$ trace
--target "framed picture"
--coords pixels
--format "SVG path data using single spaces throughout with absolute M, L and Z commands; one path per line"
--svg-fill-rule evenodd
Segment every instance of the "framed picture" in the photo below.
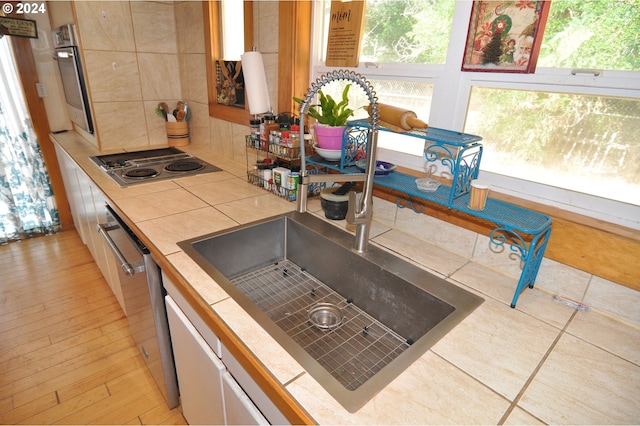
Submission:
M 32 38 L 38 38 L 36 22 L 35 20 L 11 17 L 0 16 L 0 33 L 3 35 L 7 35 Z M 11 3 L 6 3 L 5 6 L 11 6 Z
M 474 0 L 471 15 L 462 66 L 463 71 L 530 73 L 535 71 L 539 51 L 550 6 L 550 0 L 540 1 L 517 0 L 513 1 L 482 1 Z
M 218 60 L 216 63 L 216 77 L 217 103 L 221 105 L 232 106 L 244 108 L 245 104 L 245 93 L 244 76 L 242 70 L 242 65 L 241 61 L 232 61 Z

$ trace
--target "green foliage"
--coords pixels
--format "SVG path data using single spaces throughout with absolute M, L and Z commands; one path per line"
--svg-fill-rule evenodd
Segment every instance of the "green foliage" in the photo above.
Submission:
M 574 68 L 591 68 L 636 71 L 640 70 L 640 6 L 637 0 L 603 0 L 595 1 L 573 0 L 552 1 L 550 12 L 545 30 L 538 67 Z
M 344 126 L 349 118 L 353 115 L 354 111 L 348 107 L 349 100 L 348 97 L 348 92 L 352 84 L 347 84 L 342 93 L 342 98 L 340 102 L 336 102 L 330 95 L 326 94 L 321 90 L 317 91 L 320 97 L 320 104 L 309 106 L 308 115 L 316 120 L 321 124 L 325 124 L 331 126 Z M 298 103 L 302 103 L 302 99 L 294 97 L 294 101 Z M 320 110 L 316 109 L 320 106 Z
M 455 0 L 367 0 L 365 24 L 361 55 L 369 60 L 391 63 L 395 62 L 410 63 L 444 63 L 449 43 L 449 36 L 451 29 L 451 19 L 455 4 Z
M 568 167 L 579 167 L 582 171 L 589 170 L 591 174 L 610 173 L 630 183 L 640 182 L 639 152 L 637 148 L 637 129 L 640 122 L 640 102 L 634 100 L 590 95 L 580 95 L 518 90 L 506 90 L 487 88 L 474 88 L 469 112 L 474 118 L 464 131 L 484 136 L 485 149 L 494 153 L 506 153 L 517 162 L 548 168 L 550 164 Z
M 591 68 L 640 71 L 640 5 L 638 0 L 553 0 L 551 5 L 537 67 L 578 68 Z M 367 0 L 365 25 L 361 56 L 367 60 L 385 63 L 444 63 L 450 42 L 451 22 L 456 0 Z

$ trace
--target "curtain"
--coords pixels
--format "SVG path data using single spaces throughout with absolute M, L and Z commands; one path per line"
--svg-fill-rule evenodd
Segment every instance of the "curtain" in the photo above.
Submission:
M 38 142 L 30 122 L 7 37 L 3 37 L 0 41 L 0 191 L 0 244 L 41 234 L 50 234 L 61 230 L 59 217 L 49 178 Z

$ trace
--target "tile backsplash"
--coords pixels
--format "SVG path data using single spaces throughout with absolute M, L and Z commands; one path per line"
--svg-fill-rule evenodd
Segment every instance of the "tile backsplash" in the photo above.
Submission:
M 397 252 L 413 253 L 411 260 L 426 266 L 446 277 L 454 278 L 474 263 L 482 265 L 496 271 L 498 275 L 491 279 L 496 282 L 502 282 L 502 285 L 492 286 L 492 290 L 501 292 L 492 295 L 506 304 L 510 303 L 520 272 L 520 259 L 507 247 L 497 247 L 491 243 L 488 237 L 423 214 L 417 214 L 406 208 L 401 208 L 390 202 L 376 198 L 375 202 L 374 217 L 376 221 L 392 228 L 386 232 L 379 231 L 379 235 L 371 234 L 375 241 Z M 535 287 L 548 293 L 561 295 L 584 303 L 594 309 L 640 328 L 640 292 L 544 257 L 536 280 Z M 518 300 L 518 307 L 526 311 L 523 301 L 527 294 L 526 288 Z M 408 248 L 409 243 L 415 245 L 415 249 Z
M 201 1 L 73 1 L 80 36 L 100 147 L 103 151 L 126 147 L 166 144 L 165 122 L 153 113 L 159 101 L 166 101 L 170 106 L 178 100 L 188 101 L 192 112 L 190 127 L 191 144 L 206 147 L 238 161 L 244 161 L 244 137 L 247 127 L 209 117 L 208 104 L 203 5 Z M 256 19 L 256 47 L 262 52 L 269 81 L 269 90 L 274 106 L 277 99 L 277 21 L 277 2 L 263 1 L 254 3 L 254 18 L 263 15 L 266 19 Z M 268 21 L 270 25 L 259 25 Z
M 176 32 L 176 14 L 173 2 L 144 2 L 78 1 L 73 3 L 76 11 L 77 25 L 84 57 L 89 89 L 93 106 L 98 138 L 101 150 L 166 143 L 163 120 L 153 112 L 160 100 L 172 104 L 182 97 L 182 92 Z

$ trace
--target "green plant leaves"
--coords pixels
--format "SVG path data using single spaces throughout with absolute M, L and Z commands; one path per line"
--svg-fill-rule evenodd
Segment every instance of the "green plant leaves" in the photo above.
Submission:
M 345 125 L 349 117 L 353 115 L 354 111 L 348 107 L 348 94 L 351 84 L 347 84 L 342 93 L 342 100 L 338 103 L 329 95 L 320 90 L 318 92 L 320 104 L 309 106 L 308 115 L 316 120 L 321 124 L 325 124 L 331 126 L 341 126 Z M 293 97 L 294 101 L 298 103 L 303 101 L 299 98 Z

